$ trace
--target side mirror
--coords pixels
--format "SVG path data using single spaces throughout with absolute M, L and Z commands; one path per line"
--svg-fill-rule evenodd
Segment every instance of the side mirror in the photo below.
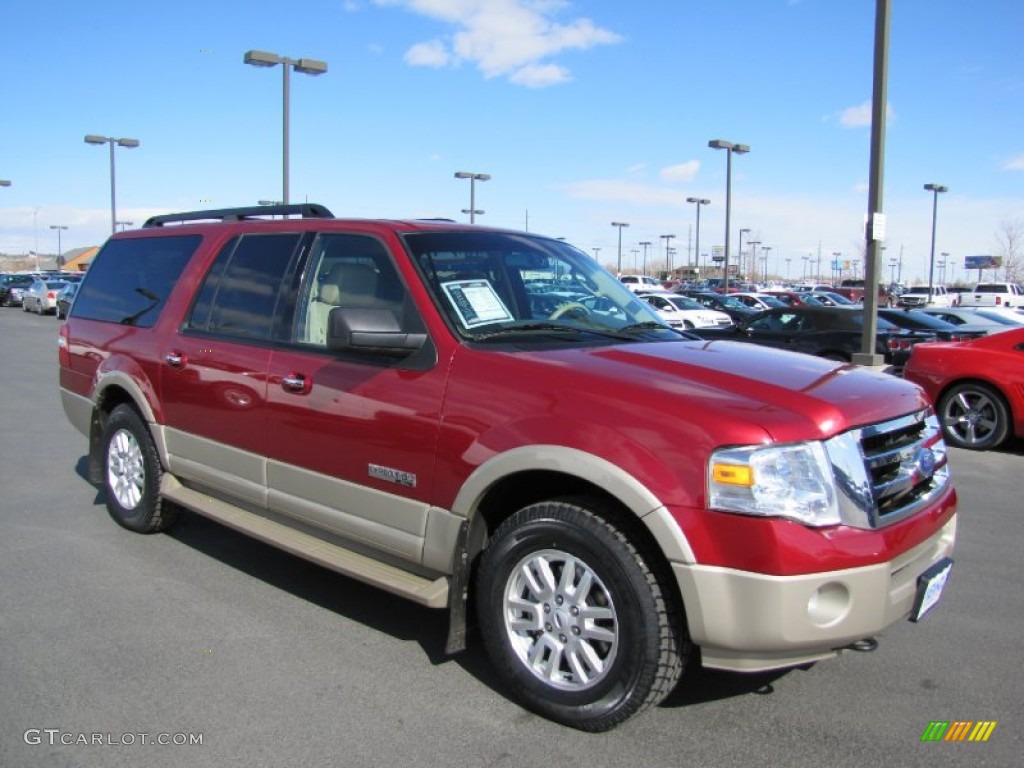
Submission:
M 427 339 L 426 333 L 410 333 L 403 329 L 395 311 L 384 307 L 336 307 L 329 312 L 327 335 L 327 347 L 333 352 L 357 352 L 394 357 L 405 357 L 422 348 Z

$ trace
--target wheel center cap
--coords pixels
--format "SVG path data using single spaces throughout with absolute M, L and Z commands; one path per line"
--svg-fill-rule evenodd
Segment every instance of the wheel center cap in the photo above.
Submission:
M 565 609 L 559 608 L 554 612 L 554 621 L 555 625 L 559 630 L 563 630 L 570 626 L 572 622 L 571 616 Z

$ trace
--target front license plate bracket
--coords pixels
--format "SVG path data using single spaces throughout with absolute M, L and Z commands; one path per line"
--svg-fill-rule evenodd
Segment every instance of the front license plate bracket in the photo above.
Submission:
M 949 575 L 953 566 L 953 560 L 949 558 L 944 558 L 927 569 L 918 579 L 917 592 L 909 619 L 913 622 L 918 622 L 937 604 L 941 596 Z

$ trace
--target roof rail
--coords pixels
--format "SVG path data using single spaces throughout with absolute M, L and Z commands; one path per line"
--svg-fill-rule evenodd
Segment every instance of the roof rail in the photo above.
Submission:
M 161 227 L 168 223 L 208 220 L 233 221 L 260 217 L 273 216 L 301 215 L 302 218 L 334 218 L 333 214 L 323 205 L 312 203 L 258 206 L 196 211 L 160 215 L 151 217 L 143 224 L 143 228 Z

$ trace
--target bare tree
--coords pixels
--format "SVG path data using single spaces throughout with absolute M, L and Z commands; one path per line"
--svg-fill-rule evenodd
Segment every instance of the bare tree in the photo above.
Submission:
M 1004 280 L 1012 282 L 1020 282 L 1024 274 L 1024 264 L 1021 259 L 1024 255 L 1024 220 L 1007 218 L 1001 221 L 995 236 L 996 244 L 996 255 L 1002 257 L 1005 275 Z

